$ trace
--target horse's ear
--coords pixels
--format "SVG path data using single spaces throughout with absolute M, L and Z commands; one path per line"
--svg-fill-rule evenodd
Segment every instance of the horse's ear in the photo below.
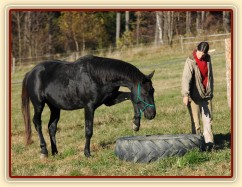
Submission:
M 147 76 L 148 79 L 151 80 L 155 72 L 155 69 L 152 73 Z

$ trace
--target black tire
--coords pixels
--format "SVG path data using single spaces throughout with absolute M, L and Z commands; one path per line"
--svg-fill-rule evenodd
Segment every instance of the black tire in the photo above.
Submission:
M 170 156 L 183 156 L 187 151 L 192 149 L 197 148 L 204 151 L 205 145 L 204 139 L 202 136 L 193 134 L 180 134 L 176 135 L 156 135 L 138 136 L 122 137 L 116 140 L 115 154 L 122 160 L 129 161 L 136 163 L 138 162 L 145 163 L 150 162 Z

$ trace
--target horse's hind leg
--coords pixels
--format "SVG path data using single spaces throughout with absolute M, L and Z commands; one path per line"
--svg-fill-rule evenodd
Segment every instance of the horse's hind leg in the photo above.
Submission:
M 41 158 L 49 156 L 48 155 L 48 151 L 47 151 L 45 139 L 44 139 L 42 131 L 42 126 L 41 115 L 44 107 L 44 103 L 41 103 L 37 105 L 35 103 L 34 108 L 34 113 L 33 122 L 34 124 L 39 137 L 40 142 L 41 154 Z
M 60 109 L 57 108 L 50 104 L 48 104 L 49 107 L 51 111 L 51 114 L 48 126 L 50 139 L 51 143 L 52 155 L 54 155 L 58 153 L 57 147 L 56 144 L 56 137 L 55 137 L 57 129 L 57 124 L 59 120 L 60 116 Z

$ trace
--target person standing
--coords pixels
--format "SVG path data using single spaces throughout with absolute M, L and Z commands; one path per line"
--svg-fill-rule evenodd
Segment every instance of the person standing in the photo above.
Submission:
M 201 134 L 202 132 L 200 124 L 200 117 L 202 118 L 203 126 L 203 134 L 206 146 L 206 150 L 211 151 L 214 145 L 214 139 L 212 129 L 212 104 L 214 84 L 213 73 L 210 54 L 208 54 L 209 48 L 209 44 L 206 42 L 200 42 L 192 53 L 190 57 L 188 57 L 185 63 L 182 78 L 182 91 L 181 91 L 183 98 L 183 103 L 187 106 L 191 119 L 191 126 L 193 134 Z

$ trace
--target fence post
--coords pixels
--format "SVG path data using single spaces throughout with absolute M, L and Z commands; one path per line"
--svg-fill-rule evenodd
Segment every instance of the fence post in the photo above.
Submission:
M 226 72 L 227 88 L 227 98 L 229 107 L 231 108 L 231 40 L 232 39 L 228 38 L 226 39 L 225 40 L 225 47 L 226 63 Z
M 16 60 L 13 56 L 12 61 L 12 72 L 14 75 L 15 71 L 15 62 Z
M 184 52 L 183 39 L 183 36 L 180 36 L 180 40 L 182 51 L 183 54 Z

